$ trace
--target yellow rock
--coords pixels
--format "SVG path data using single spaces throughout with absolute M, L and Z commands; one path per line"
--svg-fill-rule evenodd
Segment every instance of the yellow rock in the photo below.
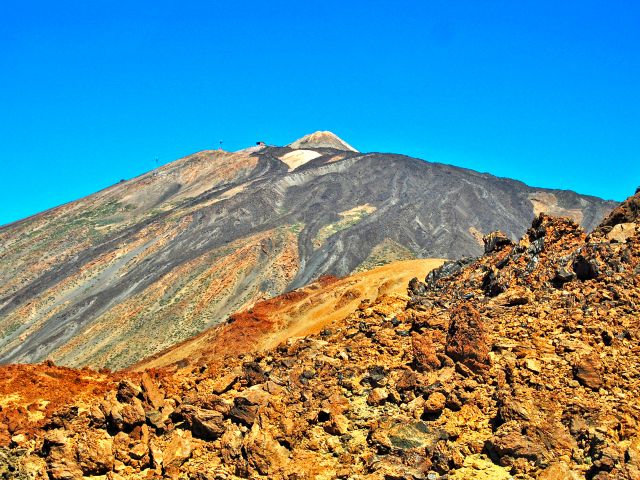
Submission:
M 447 477 L 451 480 L 510 480 L 513 478 L 507 469 L 493 463 L 485 456 L 481 454 L 477 454 L 466 457 L 462 468 L 455 470 Z
M 607 235 L 607 238 L 612 241 L 623 243 L 630 237 L 634 235 L 636 231 L 636 223 L 622 223 L 615 225 Z

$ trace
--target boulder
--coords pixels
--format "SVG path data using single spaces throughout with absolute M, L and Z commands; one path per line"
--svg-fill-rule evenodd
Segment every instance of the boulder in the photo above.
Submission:
M 408 292 L 410 296 L 412 295 L 417 296 L 421 296 L 426 294 L 426 285 L 422 282 L 421 282 L 415 277 L 410 280 L 408 287 Z
M 79 480 L 83 478 L 83 472 L 76 460 L 76 453 L 75 446 L 72 439 L 68 437 L 66 432 L 62 429 L 55 429 L 47 432 L 44 438 L 43 449 L 49 477 L 53 480 Z
M 578 254 L 574 260 L 572 264 L 572 268 L 575 273 L 577 278 L 582 281 L 594 279 L 598 277 L 600 270 L 598 263 L 595 259 L 589 259 L 582 255 L 583 254 Z
M 165 397 L 164 394 L 156 384 L 146 372 L 142 374 L 141 382 L 142 392 L 145 402 L 150 405 L 152 409 L 158 410 L 163 406 Z
M 434 286 L 439 280 L 453 275 L 460 271 L 474 261 L 474 259 L 470 257 L 445 262 L 443 265 L 430 271 L 425 278 L 425 283 L 430 286 Z
M 486 272 L 482 280 L 482 288 L 486 295 L 490 297 L 494 297 L 500 294 L 506 290 L 508 286 L 504 281 L 500 279 L 500 273 L 493 268 L 489 268 Z
M 490 363 L 489 352 L 490 350 L 484 329 L 484 325 L 477 310 L 468 303 L 463 303 L 451 312 L 451 322 L 447 334 L 447 343 L 445 349 L 446 354 L 455 361 L 461 363 L 470 369 L 473 373 L 479 373 L 486 370 Z
M 484 249 L 485 254 L 501 250 L 508 246 L 512 246 L 513 242 L 503 233 L 499 231 L 494 231 L 483 237 Z
M 336 415 L 331 415 L 329 421 L 325 424 L 324 428 L 326 432 L 335 435 L 344 435 L 348 433 L 350 427 L 350 423 L 346 416 L 339 414 L 334 414 Z
M 285 469 L 289 461 L 289 453 L 287 449 L 281 445 L 266 431 L 261 428 L 258 424 L 254 424 L 249 433 L 246 437 L 243 444 L 247 455 L 247 460 L 250 470 L 254 470 L 261 475 L 270 476 L 272 479 L 276 473 Z
M 117 389 L 117 395 L 116 397 L 119 402 L 126 403 L 130 402 L 132 399 L 140 396 L 142 392 L 141 388 L 128 379 L 124 379 L 119 382 Z
M 263 383 L 268 380 L 268 376 L 261 366 L 256 362 L 248 362 L 243 365 L 243 375 L 249 387 L 255 385 Z
M 231 388 L 238 379 L 238 374 L 234 373 L 231 373 L 226 375 L 220 376 L 215 379 L 210 386 L 211 390 L 214 394 L 221 394 L 231 389 Z
M 424 451 L 425 448 L 432 448 L 439 441 L 448 437 L 443 430 L 431 427 L 425 422 L 411 418 L 398 416 L 394 418 L 384 418 L 373 426 L 370 438 L 370 443 L 382 447 L 388 451 L 398 451 L 418 449 Z
M 194 437 L 201 438 L 207 440 L 212 440 L 221 436 L 225 431 L 226 427 L 223 414 L 214 410 L 203 409 L 192 405 L 182 405 L 176 413 L 184 419 L 185 423 L 191 431 Z
M 415 368 L 419 371 L 431 371 L 440 368 L 441 364 L 440 360 L 437 358 L 436 351 L 430 336 L 429 333 L 420 334 L 413 332 L 411 338 L 414 363 Z
M 378 387 L 380 388 L 374 388 L 370 393 L 367 398 L 367 404 L 371 406 L 378 406 L 384 404 L 389 397 L 389 393 L 386 388 Z
M 512 466 L 516 471 L 525 472 L 533 466 L 539 469 L 547 468 L 555 461 L 563 457 L 569 458 L 577 448 L 577 443 L 564 425 L 556 421 L 541 422 L 536 418 L 537 422 L 517 421 L 508 421 L 497 428 L 496 432 L 486 444 L 486 448 L 499 463 L 504 466 Z
M 254 404 L 245 397 L 236 397 L 234 400 L 234 405 L 231 409 L 229 414 L 232 419 L 248 426 L 252 426 L 255 421 L 258 411 L 259 406 Z
M 624 243 L 631 237 L 636 233 L 637 224 L 633 222 L 627 223 L 622 223 L 614 225 L 611 229 L 606 235 L 606 238 L 613 242 Z
M 224 463 L 231 465 L 239 459 L 242 458 L 243 434 L 239 427 L 234 424 L 230 424 L 220 439 L 221 456 Z
M 77 457 L 79 465 L 84 475 L 103 475 L 112 470 L 114 462 L 113 443 L 112 437 L 105 430 L 89 430 L 80 435 L 77 441 Z
M 124 429 L 130 429 L 136 426 L 141 425 L 145 423 L 146 419 L 145 411 L 141 401 L 137 398 L 133 398 L 130 403 L 122 406 L 121 413 L 123 425 Z
M 538 480 L 580 480 L 580 475 L 572 471 L 566 463 L 562 462 L 557 462 L 542 471 L 538 477 Z
M 534 302 L 534 296 L 531 291 L 527 288 L 517 286 L 509 289 L 500 296 L 500 304 L 507 306 L 514 306 L 525 305 Z
M 574 361 L 573 370 L 575 378 L 584 386 L 596 390 L 600 388 L 603 384 L 602 371 L 602 363 L 599 358 L 595 353 L 581 355 Z
M 439 392 L 435 392 L 430 394 L 424 404 L 424 411 L 429 414 L 437 414 L 441 412 L 445 407 L 446 403 L 446 399 L 445 395 Z
M 516 459 L 523 458 L 539 466 L 547 466 L 553 455 L 538 439 L 528 436 L 518 422 L 507 422 L 498 428 L 495 435 L 487 442 L 487 450 L 497 459 L 499 464 L 504 466 L 517 465 Z
M 551 279 L 552 284 L 558 288 L 562 287 L 564 284 L 574 280 L 576 277 L 575 273 L 572 272 L 563 267 L 556 269 L 555 276 Z
M 192 447 L 192 437 L 190 431 L 175 429 L 172 434 L 170 441 L 162 453 L 162 465 L 166 473 L 171 474 L 178 471 L 179 467 L 188 459 L 191 457 Z

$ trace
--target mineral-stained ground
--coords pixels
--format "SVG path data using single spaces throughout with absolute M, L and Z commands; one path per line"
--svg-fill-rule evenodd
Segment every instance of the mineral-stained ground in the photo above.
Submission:
M 421 281 L 411 280 L 407 296 L 386 294 L 362 303 L 353 315 L 329 324 L 320 333 L 291 339 L 270 350 L 223 358 L 183 369 L 114 374 L 77 371 L 56 372 L 55 367 L 44 365 L 64 389 L 75 373 L 77 382 L 97 382 L 90 392 L 86 385 L 54 412 L 32 406 L 17 416 L 5 408 L 0 413 L 0 474 L 7 478 L 157 478 L 232 479 L 236 478 L 301 479 L 635 479 L 640 478 L 640 389 L 640 235 L 637 226 L 640 194 L 630 198 L 588 236 L 573 221 L 540 215 L 517 245 L 498 232 L 485 236 L 485 254 L 480 258 L 444 264 Z M 42 391 L 42 399 L 52 394 L 51 386 Z

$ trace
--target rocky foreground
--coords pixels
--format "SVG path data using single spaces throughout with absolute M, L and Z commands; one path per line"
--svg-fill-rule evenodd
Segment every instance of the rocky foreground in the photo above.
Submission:
M 112 380 L 111 387 L 82 397 L 43 420 L 37 429 L 27 430 L 27 419 L 0 425 L 1 437 L 6 446 L 0 452 L 0 472 L 6 478 L 151 478 L 388 479 L 640 479 L 640 331 L 637 320 L 640 307 L 640 236 L 636 223 L 640 206 L 638 194 L 616 210 L 588 237 L 573 221 L 539 215 L 518 245 L 496 232 L 485 237 L 485 254 L 479 259 L 449 263 L 429 274 L 424 282 L 412 280 L 408 297 L 383 295 L 376 300 L 363 302 L 356 313 L 330 325 L 319 334 L 289 341 L 266 353 L 232 357 L 169 374 L 157 371 Z

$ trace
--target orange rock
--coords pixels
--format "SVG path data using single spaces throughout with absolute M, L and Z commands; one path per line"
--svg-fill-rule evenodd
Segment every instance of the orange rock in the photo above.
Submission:
M 380 387 L 372 390 L 367 398 L 367 404 L 374 406 L 378 405 L 382 405 L 389 398 L 389 394 L 386 388 Z
M 441 392 L 435 392 L 431 393 L 424 404 L 424 411 L 428 413 L 433 414 L 440 413 L 445 407 L 446 402 L 446 398 Z
M 439 368 L 441 364 L 436 355 L 436 351 L 429 333 L 426 333 L 421 335 L 413 331 L 411 338 L 413 351 L 414 364 L 415 363 L 417 369 L 421 371 L 430 371 Z
M 162 453 L 163 458 L 162 465 L 166 473 L 174 477 L 179 472 L 179 468 L 186 460 L 190 458 L 192 450 L 192 445 L 191 434 L 189 431 L 179 430 L 175 430 L 172 434 L 169 443 Z
M 164 395 L 149 375 L 145 371 L 141 378 L 141 384 L 144 397 L 147 402 L 155 409 L 160 409 L 164 402 Z
M 599 358 L 594 354 L 579 357 L 574 364 L 574 373 L 577 380 L 583 385 L 592 389 L 599 389 L 603 384 L 603 379 L 601 374 L 602 368 L 602 364 Z

